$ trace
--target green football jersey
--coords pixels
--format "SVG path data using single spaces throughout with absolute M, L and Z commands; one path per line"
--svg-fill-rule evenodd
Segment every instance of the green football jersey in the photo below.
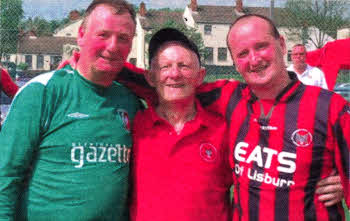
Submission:
M 14 99 L 4 123 L 0 136 L 0 220 L 20 220 L 39 221 L 43 220 L 70 221 L 128 220 L 129 157 L 132 144 L 130 129 L 133 119 L 140 106 L 140 102 L 130 91 L 120 84 L 116 83 L 107 88 L 94 84 L 83 77 L 75 70 L 68 66 L 67 68 L 44 74 L 37 77 L 28 82 L 18 93 Z

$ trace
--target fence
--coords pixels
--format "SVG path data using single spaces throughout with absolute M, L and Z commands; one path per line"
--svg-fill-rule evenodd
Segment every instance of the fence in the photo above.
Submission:
M 234 68 L 226 43 L 226 37 L 230 24 L 241 15 L 249 13 L 255 13 L 271 17 L 275 22 L 279 30 L 286 38 L 288 53 L 284 58 L 287 65 L 291 64 L 291 49 L 294 44 L 301 43 L 306 45 L 307 50 L 313 50 L 324 45 L 328 41 L 350 37 L 350 24 L 348 15 L 349 9 L 347 1 L 334 1 L 288 0 L 283 4 L 268 0 L 247 1 L 235 0 L 222 1 L 223 5 L 210 4 L 210 0 L 188 0 L 174 9 L 167 8 L 156 9 L 154 5 L 147 5 L 138 0 L 132 2 L 138 15 L 137 20 L 141 27 L 135 35 L 134 44 L 128 60 L 141 68 L 147 68 L 147 53 L 145 47 L 151 35 L 161 27 L 170 26 L 183 30 L 194 39 L 200 50 L 204 64 L 208 71 L 208 79 L 225 78 L 240 78 Z M 23 70 L 20 74 L 31 77 L 43 72 L 56 68 L 58 63 L 63 59 L 70 56 L 71 51 L 76 47 L 76 41 L 77 31 L 81 21 L 81 17 L 90 0 L 76 1 L 78 8 L 62 9 L 62 15 L 60 19 L 50 20 L 49 15 L 58 13 L 56 9 L 59 3 L 49 0 L 45 5 L 41 3 L 40 8 L 46 8 L 47 13 L 36 17 L 30 12 L 30 8 L 20 0 L 0 0 L 1 7 L 0 22 L 0 49 L 1 61 L 13 62 L 17 65 L 17 69 Z M 342 71 L 338 78 L 338 82 L 350 82 L 350 75 L 348 71 Z M 68 16 L 64 16 L 67 11 L 71 11 Z M 19 10 L 18 7 L 22 7 L 23 11 Z

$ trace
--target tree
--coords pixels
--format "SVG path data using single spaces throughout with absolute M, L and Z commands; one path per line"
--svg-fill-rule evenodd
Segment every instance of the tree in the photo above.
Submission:
M 0 61 L 4 54 L 8 54 L 16 52 L 18 36 L 19 29 L 18 28 L 19 23 L 23 15 L 22 0 L 0 0 Z
M 288 29 L 289 35 L 295 38 L 301 39 L 304 44 L 311 43 L 317 48 L 321 48 L 325 44 L 327 40 L 327 36 L 331 36 L 332 38 L 336 38 L 337 30 L 345 24 L 349 22 L 345 18 L 345 12 L 347 8 L 348 4 L 348 0 L 339 0 L 335 1 L 327 0 L 287 0 L 285 8 L 286 10 L 286 14 L 288 17 Z
M 163 28 L 174 28 L 182 32 L 197 45 L 200 54 L 203 62 L 205 57 L 206 57 L 206 52 L 204 44 L 204 42 L 200 33 L 194 28 L 188 27 L 184 24 L 176 22 L 175 20 L 169 19 L 166 22 L 160 25 L 158 24 L 152 24 L 153 28 L 152 28 L 150 33 L 146 34 L 145 39 L 148 44 L 150 40 L 153 35 L 158 31 Z

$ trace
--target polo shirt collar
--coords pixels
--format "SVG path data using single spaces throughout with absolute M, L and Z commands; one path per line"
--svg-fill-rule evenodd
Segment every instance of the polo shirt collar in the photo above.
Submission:
M 192 126 L 198 125 L 199 128 L 201 126 L 208 127 L 210 126 L 211 118 L 212 118 L 208 112 L 201 106 L 200 102 L 196 98 L 195 103 L 197 111 L 196 116 L 191 120 L 185 123 L 188 124 L 188 123 L 195 124 Z M 156 111 L 154 105 L 149 105 L 148 109 L 144 110 L 148 113 L 149 117 L 149 121 L 150 123 L 146 126 L 151 129 L 152 127 L 163 124 L 168 124 L 170 125 L 167 121 L 159 116 Z

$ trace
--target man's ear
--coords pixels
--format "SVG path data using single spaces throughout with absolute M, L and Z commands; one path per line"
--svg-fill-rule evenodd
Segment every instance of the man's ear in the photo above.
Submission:
M 78 30 L 77 42 L 80 47 L 84 45 L 84 41 L 83 38 L 84 40 L 85 31 L 85 27 L 84 29 L 83 25 L 81 25 Z
M 283 36 L 281 35 L 279 39 L 280 45 L 283 55 L 285 55 L 287 52 L 285 40 Z
M 155 83 L 154 80 L 155 82 L 154 76 L 151 71 L 152 70 L 146 70 L 144 74 L 144 75 L 146 79 L 146 80 L 150 86 L 155 87 Z
M 203 82 L 206 75 L 206 69 L 204 68 L 200 68 L 199 73 L 199 75 L 197 83 L 198 85 L 197 86 L 201 85 Z

